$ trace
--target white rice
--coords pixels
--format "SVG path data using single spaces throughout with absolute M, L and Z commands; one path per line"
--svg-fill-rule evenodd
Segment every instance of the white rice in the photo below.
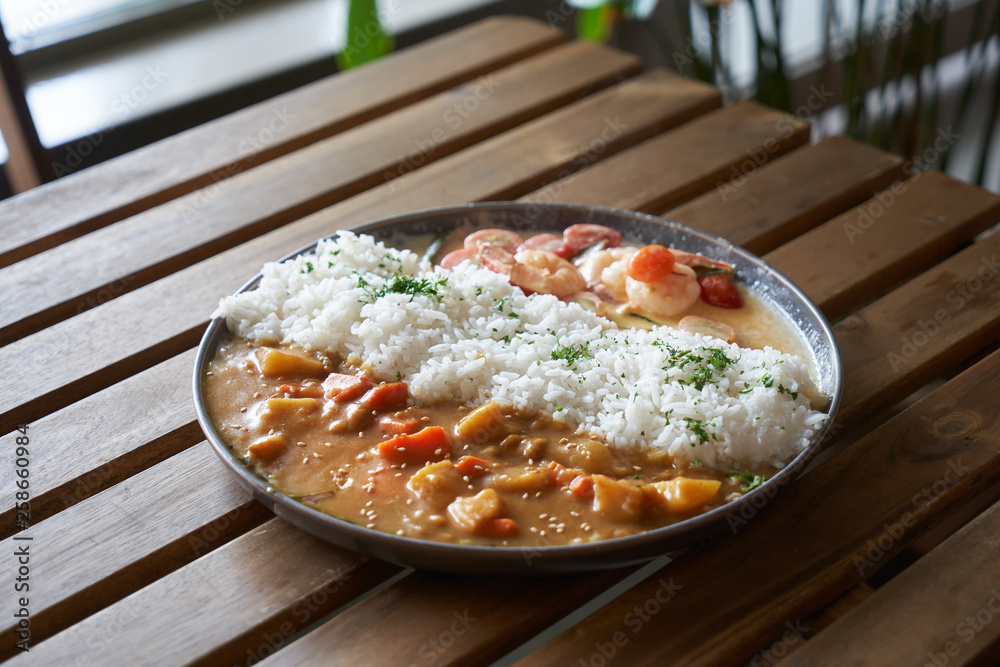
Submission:
M 811 409 L 807 395 L 815 391 L 805 364 L 798 358 L 769 348 L 754 350 L 657 325 L 651 330 L 625 330 L 573 303 L 565 303 L 550 295 L 526 296 L 499 274 L 464 263 L 451 270 L 421 266 L 415 253 L 390 249 L 368 237 L 341 231 L 335 239 L 321 242 L 314 253 L 283 263 L 267 263 L 257 289 L 223 299 L 214 316 L 225 316 L 230 330 L 250 340 L 293 343 L 334 353 L 380 380 L 404 380 L 419 403 L 453 399 L 473 407 L 489 400 L 546 413 L 598 436 L 615 448 L 645 448 L 715 469 L 763 464 L 784 465 L 806 446 L 828 415 Z M 372 298 L 399 271 L 438 284 L 439 296 L 395 294 Z M 558 356 L 569 349 L 585 352 L 573 361 Z

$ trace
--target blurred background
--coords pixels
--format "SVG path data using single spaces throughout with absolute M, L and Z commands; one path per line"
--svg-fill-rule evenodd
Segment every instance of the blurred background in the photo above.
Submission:
M 490 15 L 517 14 L 534 17 L 572 35 L 637 53 L 649 67 L 661 66 L 719 85 L 728 102 L 751 97 L 813 122 L 814 138 L 844 133 L 907 157 L 913 172 L 932 167 L 1000 192 L 1000 138 L 996 129 L 1000 99 L 1000 0 L 103 0 L 0 0 L 0 17 L 8 48 L 1 53 L 4 89 L 0 91 L 0 126 L 5 134 L 0 157 L 5 166 L 0 197 L 67 174 L 293 88 Z

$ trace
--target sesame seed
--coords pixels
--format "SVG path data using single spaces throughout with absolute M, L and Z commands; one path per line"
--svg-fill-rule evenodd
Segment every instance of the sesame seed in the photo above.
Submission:
M 247 407 L 242 407 L 240 410 L 241 413 L 246 413 L 247 411 Z
M 373 523 L 369 523 L 365 526 L 368 528 L 374 528 L 375 526 L 375 524 Z

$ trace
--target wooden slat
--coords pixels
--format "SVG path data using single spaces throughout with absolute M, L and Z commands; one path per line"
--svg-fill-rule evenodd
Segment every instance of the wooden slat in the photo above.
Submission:
M 905 570 L 831 626 L 823 630 L 781 664 L 785 667 L 824 665 L 867 665 L 882 667 L 931 664 L 948 665 L 967 664 L 978 657 L 987 657 L 986 650 L 1000 639 L 1000 623 L 994 622 L 1000 614 L 1000 508 L 999 504 L 993 506 L 913 565 Z
M 783 626 L 816 611 L 889 560 L 927 526 L 985 486 L 1000 470 L 1000 432 L 996 427 L 999 407 L 992 397 L 998 389 L 997 372 L 1000 367 L 1000 353 L 996 353 L 818 467 L 772 501 L 759 517 L 733 517 L 736 537 L 700 547 L 663 571 L 685 588 L 618 651 L 620 661 L 631 664 L 651 664 L 660 658 L 693 664 L 716 664 L 748 659 L 747 647 L 782 631 Z M 523 664 L 574 664 L 591 653 L 595 642 L 606 642 L 619 628 L 623 615 L 655 593 L 655 584 L 645 582 L 548 644 Z
M 11 661 L 10 665 L 141 665 L 147 666 L 251 664 L 275 651 L 280 643 L 400 569 L 332 546 L 297 529 L 277 518 L 66 630 Z M 279 563 L 288 576 L 274 575 L 274 563 Z
M 1000 249 L 1000 233 L 994 233 L 958 253 L 837 324 L 834 328 L 844 365 L 860 369 L 850 383 L 846 383 L 841 419 L 848 422 L 854 419 L 854 406 L 871 405 L 886 407 L 996 340 L 1000 337 L 1000 265 L 997 260 Z
M 860 205 L 876 193 L 903 178 L 903 159 L 848 138 L 836 136 L 825 139 L 814 145 L 760 165 L 761 155 L 747 156 L 736 171 L 727 175 L 732 178 L 699 198 L 661 213 L 665 218 L 714 233 L 756 254 L 763 254 L 851 208 Z
M 4 202 L 0 207 L 0 267 L 178 196 L 226 178 L 315 141 L 559 44 L 563 39 L 561 33 L 534 20 L 514 17 L 492 18 L 434 40 L 404 50 L 364 67 L 322 80 L 87 169 Z
M 33 641 L 40 641 L 178 568 L 265 521 L 271 514 L 248 495 L 222 466 L 208 444 L 202 442 L 34 526 L 28 532 L 40 555 L 30 563 L 33 580 L 46 583 L 31 588 L 31 625 Z M 13 553 L 23 532 L 0 543 L 0 548 Z M 12 586 L 0 598 L 7 609 L 12 607 L 16 595 Z M 11 642 L 0 646 L 0 660 L 14 652 Z M 12 622 L 6 621 L 3 632 L 12 632 Z
M 484 78 L 447 91 L 277 159 L 205 190 L 200 190 L 87 235 L 0 270 L 0 346 L 193 263 L 427 163 L 433 162 L 489 136 L 541 115 L 638 72 L 641 66 L 637 58 L 585 42 L 574 42 L 497 71 Z
M 811 297 L 822 304 L 823 311 L 832 318 L 845 314 L 853 303 L 874 298 L 935 262 L 943 259 L 996 222 L 1000 212 L 1000 197 L 932 170 L 896 185 L 869 201 L 766 255 L 766 261 L 798 282 L 807 281 L 812 285 Z
M 955 335 L 939 335 L 932 344 L 918 346 L 906 366 L 878 365 L 871 360 L 885 359 L 918 325 L 923 318 L 931 316 L 957 284 L 964 285 L 976 277 L 985 257 L 1000 249 L 1000 234 L 993 234 L 834 327 L 844 351 L 845 393 L 838 422 L 853 422 L 865 418 L 903 398 L 930 378 L 920 368 L 932 373 L 946 359 L 964 358 L 1000 332 L 1000 280 L 978 290 L 954 317 Z M 758 606 L 765 606 L 775 590 L 767 586 L 760 596 L 745 594 L 746 581 L 771 581 L 771 572 L 729 575 L 727 562 L 767 563 L 757 559 L 753 548 L 743 549 L 741 525 L 739 542 L 724 541 L 719 548 L 717 569 L 698 570 L 699 554 L 679 562 L 692 566 L 687 582 L 725 577 L 728 593 L 715 591 L 700 603 L 710 608 L 726 603 L 740 608 L 732 615 L 752 615 Z M 350 640 L 340 630 L 349 626 L 339 621 L 325 625 L 302 639 L 296 657 L 301 658 L 308 651 L 317 656 L 332 642 Z M 463 636 L 453 646 L 439 664 L 463 664 L 483 658 L 486 647 L 474 636 Z M 496 597 L 481 600 L 481 604 L 533 610 L 538 599 L 530 588 L 505 590 Z M 424 616 L 430 626 L 443 622 L 443 617 L 429 617 L 423 596 L 402 596 L 398 585 L 382 593 L 391 597 L 396 607 Z M 657 634 L 670 633 L 679 643 L 686 635 L 686 613 L 678 608 L 679 616 L 671 620 L 674 625 L 659 632 L 651 631 L 653 643 Z M 785 513 L 769 522 L 773 548 L 783 548 Z M 494 626 L 485 636 L 509 636 L 514 620 L 493 619 Z M 561 605 L 558 592 L 545 602 L 553 615 L 570 612 L 572 605 Z M 784 632 L 784 620 L 794 621 L 801 616 L 781 618 L 774 627 L 759 630 L 757 637 Z M 368 617 L 363 606 L 346 612 L 366 616 L 350 623 L 377 622 L 376 617 Z M 788 591 L 803 587 L 806 577 L 801 576 L 783 584 Z M 632 606 L 610 612 L 610 618 L 620 621 Z M 551 664 L 577 664 L 579 656 L 572 659 L 554 658 Z M 586 582 L 574 582 L 573 596 L 581 593 L 577 588 L 589 586 Z M 413 587 L 424 574 L 417 572 L 406 586 Z M 822 500 L 816 499 L 793 507 L 811 507 Z M 764 522 L 775 513 L 773 509 L 755 521 Z M 592 641 L 582 657 L 587 660 L 594 649 Z M 814 488 L 805 479 L 793 487 Z M 599 594 L 600 586 L 588 587 L 591 595 Z M 712 628 L 706 630 L 705 641 L 711 642 Z M 676 565 L 660 573 L 669 577 Z M 854 350 L 865 350 L 864 354 L 850 354 Z M 863 521 L 863 511 L 853 518 Z M 621 664 L 633 664 L 629 659 L 623 659 Z M 367 645 L 370 651 L 376 650 L 376 645 Z M 645 603 L 642 598 L 631 605 Z M 802 284 L 808 294 L 810 285 Z M 734 545 L 741 553 L 733 554 Z
M 720 184 L 751 155 L 759 155 L 762 164 L 808 142 L 809 124 L 753 102 L 742 102 L 696 119 L 677 130 L 654 138 L 599 164 L 550 185 L 521 199 L 530 202 L 566 202 L 587 205 L 603 205 L 632 210 L 655 213 L 688 200 Z M 664 156 L 683 156 L 683 159 L 664 160 Z
M 355 608 L 355 612 L 341 614 L 323 625 L 321 632 L 314 632 L 288 646 L 262 664 L 268 665 L 319 665 L 323 656 L 335 656 L 338 665 L 396 665 L 429 664 L 432 656 L 435 664 L 488 664 L 494 656 L 501 656 L 557 618 L 556 614 L 562 605 L 576 606 L 585 602 L 594 588 L 605 588 L 618 582 L 628 572 L 618 570 L 585 575 L 543 578 L 524 582 L 493 578 L 482 579 L 425 573 L 414 574 L 393 586 L 391 592 L 370 597 Z M 532 590 L 536 604 L 524 606 L 521 599 L 506 595 L 512 587 L 526 587 Z M 453 660 L 452 651 L 470 643 L 478 647 L 474 660 Z M 420 613 L 414 614 L 413 600 L 424 601 Z M 559 605 L 549 604 L 554 597 L 558 597 Z M 381 619 L 377 625 L 370 625 L 373 618 Z M 354 637 L 355 641 L 345 642 L 344 637 Z M 380 647 L 378 653 L 371 652 L 376 644 Z M 501 634 L 496 631 L 499 626 L 505 629 Z
M 0 396 L 0 433 L 8 433 L 17 422 L 33 420 L 192 346 L 221 295 L 229 294 L 266 262 L 340 228 L 376 218 L 431 206 L 518 196 L 573 168 L 629 147 L 663 129 L 683 122 L 719 105 L 718 92 L 708 86 L 656 70 L 595 95 L 289 225 L 1 348 L 0 361 L 8 371 L 8 385 L 19 389 Z M 617 128 L 599 154 L 592 150 L 589 143 L 611 127 Z M 49 353 L 54 349 L 73 349 L 75 354 L 58 358 Z
M 29 431 L 32 468 L 31 483 L 31 523 L 37 523 L 196 443 L 204 437 L 197 425 L 192 407 L 190 374 L 194 363 L 194 351 L 190 350 L 54 413 L 33 424 Z M 10 536 L 16 530 L 14 506 L 11 502 L 0 515 L 0 539 Z M 15 480 L 15 459 L 10 457 L 0 460 L 0 478 Z M 0 449 L 14 451 L 17 431 L 0 438 Z

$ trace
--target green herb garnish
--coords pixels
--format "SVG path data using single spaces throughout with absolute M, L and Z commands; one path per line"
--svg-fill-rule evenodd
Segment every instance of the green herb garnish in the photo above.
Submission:
M 759 487 L 767 480 L 766 476 L 761 475 L 757 475 L 748 470 L 742 473 L 730 467 L 727 471 L 731 477 L 742 484 L 745 492 L 749 492 Z
M 577 346 L 559 346 L 553 349 L 550 356 L 552 360 L 565 360 L 571 366 L 577 361 L 582 358 L 590 358 L 591 354 L 586 344 L 581 344 Z
M 718 439 L 715 435 L 708 432 L 705 428 L 706 424 L 700 420 L 692 418 L 686 417 L 683 419 L 686 423 L 687 427 L 699 440 L 699 444 L 706 444 L 710 438 Z M 691 446 L 695 446 L 693 442 Z
M 792 391 L 785 387 L 780 383 L 778 387 L 778 392 L 788 394 L 794 401 L 798 396 L 798 392 Z
M 418 278 L 397 272 L 387 280 L 381 288 L 371 288 L 371 284 L 359 275 L 357 279 L 357 286 L 365 290 L 366 295 L 371 302 L 388 294 L 400 294 L 413 296 L 422 295 L 434 298 L 440 301 L 442 299 L 441 288 L 447 285 L 447 277 L 440 277 L 433 280 L 426 278 Z

